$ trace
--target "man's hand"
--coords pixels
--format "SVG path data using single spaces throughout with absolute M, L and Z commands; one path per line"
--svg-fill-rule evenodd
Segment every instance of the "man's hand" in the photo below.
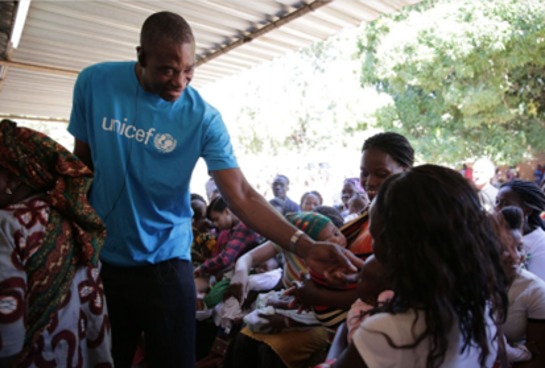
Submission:
M 357 269 L 362 267 L 364 262 L 348 250 L 332 243 L 317 242 L 309 248 L 305 261 L 308 267 L 320 274 L 324 276 L 327 281 L 337 285 L 341 282 L 348 282 Z

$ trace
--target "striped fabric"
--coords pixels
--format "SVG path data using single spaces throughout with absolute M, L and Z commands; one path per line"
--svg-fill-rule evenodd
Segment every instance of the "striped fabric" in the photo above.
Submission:
M 342 226 L 339 230 L 345 235 L 348 245 L 348 249 L 357 256 L 364 259 L 373 253 L 371 236 L 368 229 L 369 221 L 369 212 L 367 208 L 360 215 L 360 216 Z
M 295 281 L 301 281 L 301 274 L 304 274 L 308 272 L 308 269 L 303 259 L 298 256 L 294 253 L 285 250 L 281 247 L 275 244 L 274 246 L 278 253 L 283 253 L 285 261 L 285 265 L 283 271 L 282 281 L 283 287 L 287 289 L 293 285 Z

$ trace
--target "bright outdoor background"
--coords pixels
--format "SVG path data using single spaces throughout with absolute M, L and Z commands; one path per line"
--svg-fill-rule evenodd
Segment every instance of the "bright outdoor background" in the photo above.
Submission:
M 536 163 L 542 163 L 545 144 L 545 2 L 541 0 L 446 0 L 442 1 L 424 1 L 416 6 L 357 28 L 347 29 L 330 39 L 264 64 L 235 76 L 227 77 L 200 90 L 207 100 L 221 111 L 230 132 L 240 165 L 250 182 L 268 199 L 272 197 L 270 183 L 278 172 L 287 175 L 291 181 L 290 197 L 297 201 L 306 190 L 318 190 L 328 205 L 338 203 L 343 179 L 359 175 L 360 150 L 364 140 L 379 131 L 394 130 L 407 136 L 416 149 L 418 163 L 431 162 L 459 168 L 481 156 L 489 156 L 499 165 L 517 165 L 523 177 L 533 181 L 532 170 Z M 72 141 L 63 123 L 33 123 L 34 127 L 49 134 L 71 149 Z M 192 179 L 191 191 L 205 195 L 204 184 L 208 177 L 205 165 L 200 161 Z

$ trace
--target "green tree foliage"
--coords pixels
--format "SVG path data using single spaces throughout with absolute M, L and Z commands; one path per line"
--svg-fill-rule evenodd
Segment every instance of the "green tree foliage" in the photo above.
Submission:
M 423 2 L 416 7 L 392 16 L 382 17 L 368 26 L 359 41 L 359 48 L 362 59 L 362 86 L 371 85 L 392 97 L 393 103 L 376 111 L 377 126 L 384 129 L 395 130 L 408 136 L 415 145 L 423 160 L 432 162 L 457 163 L 481 155 L 489 155 L 499 163 L 514 163 L 545 148 L 545 2 L 540 0 L 440 0 Z

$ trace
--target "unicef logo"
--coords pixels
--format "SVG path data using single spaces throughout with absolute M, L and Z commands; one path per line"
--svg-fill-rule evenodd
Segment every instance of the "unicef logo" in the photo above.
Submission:
M 163 134 L 159 134 L 155 135 L 154 140 L 154 145 L 157 149 L 158 150 L 163 153 L 168 153 L 172 152 L 175 148 L 177 144 L 177 142 L 172 135 L 168 134 L 169 133 L 165 133 Z

